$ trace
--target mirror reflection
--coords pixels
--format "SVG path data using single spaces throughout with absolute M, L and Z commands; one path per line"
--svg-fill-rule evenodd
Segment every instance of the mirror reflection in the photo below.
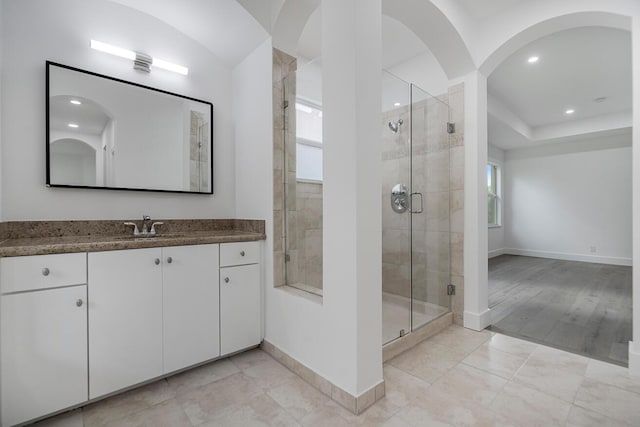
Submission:
M 48 105 L 47 162 L 47 186 L 58 186 L 181 192 L 212 193 L 212 123 L 213 105 L 209 103 L 61 65 L 47 62 Z

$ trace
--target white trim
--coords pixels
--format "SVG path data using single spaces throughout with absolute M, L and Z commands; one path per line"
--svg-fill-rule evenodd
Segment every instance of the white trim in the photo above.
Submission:
M 317 141 L 304 138 L 300 137 L 296 137 L 296 143 L 300 144 L 314 147 L 323 149 L 323 146 L 322 141 Z
M 628 366 L 629 370 L 629 375 L 636 377 L 640 377 L 640 349 L 637 349 L 633 341 L 629 341 L 629 347 L 628 345 L 629 353 L 629 362 Z
M 488 259 L 493 258 L 501 255 L 506 254 L 506 249 L 503 248 L 494 250 L 488 252 Z
M 632 258 L 601 256 L 572 253 L 556 252 L 538 250 L 526 249 L 506 248 L 502 250 L 504 255 L 505 254 L 527 256 L 564 260 L 616 265 L 625 266 L 632 266 Z
M 303 178 L 296 178 L 296 182 L 300 183 L 315 184 L 322 185 L 324 181 L 320 180 L 311 179 Z
M 481 313 L 475 313 L 468 311 L 464 311 L 463 317 L 464 327 L 470 329 L 477 331 L 481 331 L 487 327 L 491 324 L 491 309 L 487 309 Z

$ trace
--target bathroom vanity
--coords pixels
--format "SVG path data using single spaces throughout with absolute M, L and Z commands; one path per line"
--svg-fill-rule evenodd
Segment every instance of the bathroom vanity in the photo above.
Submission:
M 261 261 L 264 221 L 252 221 L 249 229 L 216 228 L 214 219 L 199 230 L 180 231 L 180 221 L 168 221 L 173 232 L 151 238 L 136 238 L 123 233 L 112 235 L 88 235 L 10 238 L 0 243 L 1 369 L 2 426 L 11 426 L 83 404 L 221 357 L 258 345 L 262 339 Z M 115 230 L 126 230 L 113 221 L 111 227 Z

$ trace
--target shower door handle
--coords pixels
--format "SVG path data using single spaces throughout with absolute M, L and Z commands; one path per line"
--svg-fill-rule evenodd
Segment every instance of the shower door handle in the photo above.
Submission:
M 423 211 L 423 197 L 422 193 L 418 192 L 413 192 L 415 193 L 411 193 L 410 197 L 411 203 L 411 213 L 422 213 Z M 420 198 L 419 210 L 414 210 L 414 205 L 415 207 L 414 200 L 414 196 L 419 196 Z

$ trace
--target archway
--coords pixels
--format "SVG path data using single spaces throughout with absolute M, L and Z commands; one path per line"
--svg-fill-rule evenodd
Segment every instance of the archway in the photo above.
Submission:
M 478 70 L 467 80 L 476 93 L 466 102 L 467 116 L 474 116 L 467 131 L 476 133 L 475 147 L 466 149 L 467 172 L 473 176 L 465 182 L 470 185 L 465 196 L 465 253 L 475 255 L 473 259 L 465 258 L 465 276 L 467 280 L 465 290 L 465 317 L 467 308 L 475 309 L 476 322 L 473 326 L 464 324 L 475 329 L 481 329 L 489 325 L 487 271 L 480 266 L 486 264 L 488 239 L 486 228 L 486 204 L 478 203 L 486 198 L 486 184 L 482 183 L 480 170 L 486 168 L 487 158 L 487 102 L 486 77 L 507 57 L 532 41 L 561 30 L 591 25 L 595 25 L 627 30 L 631 29 L 633 41 L 634 73 L 634 102 L 633 123 L 637 126 L 640 120 L 638 84 L 639 80 L 638 41 L 640 37 L 640 24 L 637 17 L 640 12 L 638 4 L 620 1 L 607 4 L 596 10 L 578 2 L 570 2 L 560 5 L 554 5 L 548 2 L 534 13 L 528 4 L 509 13 L 509 19 L 501 15 L 502 20 L 511 21 L 497 28 L 489 41 L 479 45 L 476 57 L 480 58 Z M 634 299 L 634 339 L 629 348 L 629 367 L 631 372 L 640 372 L 640 349 L 634 343 L 640 342 L 640 320 L 638 314 L 640 307 L 640 278 L 635 274 L 633 279 Z M 634 265 L 639 262 L 640 222 L 638 218 L 640 210 L 638 188 L 634 186 L 633 195 Z M 638 133 L 633 134 L 633 169 L 636 182 L 640 166 L 640 139 Z

